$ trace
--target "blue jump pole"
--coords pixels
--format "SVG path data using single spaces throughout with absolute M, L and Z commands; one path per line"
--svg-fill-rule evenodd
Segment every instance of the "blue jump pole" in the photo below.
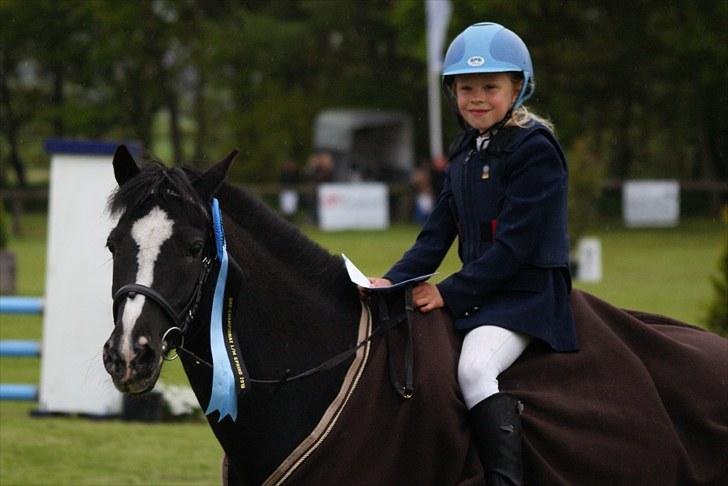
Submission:
M 34 385 L 18 384 L 0 384 L 0 400 L 32 401 L 37 400 L 38 394 L 38 387 Z
M 43 314 L 43 298 L 37 297 L 0 296 L 0 314 Z M 0 357 L 38 357 L 40 353 L 40 346 L 37 341 L 25 340 L 1 340 L 0 345 Z M 38 397 L 38 386 L 28 384 L 9 384 L 1 383 L 0 388 L 0 401 L 8 400 L 21 401 L 35 401 Z
M 2 296 L 0 296 L 0 314 L 41 314 L 43 311 L 43 299 L 39 297 Z
M 40 354 L 40 346 L 38 341 L 24 340 L 0 340 L 0 357 L 38 357 Z

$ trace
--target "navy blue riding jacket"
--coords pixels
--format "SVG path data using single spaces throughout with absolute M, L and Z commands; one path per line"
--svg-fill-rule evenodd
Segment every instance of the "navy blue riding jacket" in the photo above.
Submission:
M 543 341 L 556 351 L 575 351 L 579 347 L 569 301 L 571 286 L 567 224 L 567 162 L 559 144 L 550 131 L 540 124 L 534 123 L 525 128 L 507 127 L 498 131 L 484 150 L 478 151 L 476 147 L 477 131 L 469 130 L 451 147 L 444 185 L 433 211 L 414 244 L 384 277 L 395 282 L 436 271 L 457 235 L 462 268 L 437 285 L 447 307 L 453 315 L 455 327 L 461 331 L 484 325 L 494 325 L 530 335 Z

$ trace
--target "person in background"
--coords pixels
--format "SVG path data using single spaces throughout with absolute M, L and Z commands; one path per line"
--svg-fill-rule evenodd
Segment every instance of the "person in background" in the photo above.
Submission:
M 455 328 L 465 333 L 458 365 L 458 378 L 484 468 L 487 485 L 523 484 L 520 415 L 523 405 L 516 397 L 499 391 L 498 378 L 523 352 L 533 338 L 542 341 L 556 352 L 578 351 L 578 342 L 569 302 L 571 282 L 568 266 L 569 246 L 567 228 L 567 163 L 550 123 L 528 110 L 523 104 L 535 91 L 534 72 L 528 47 L 514 32 L 496 23 L 483 22 L 469 26 L 450 43 L 443 65 L 443 83 L 455 103 L 463 133 L 451 146 L 443 186 L 433 211 L 415 242 L 383 278 L 370 279 L 375 288 L 436 271 L 457 235 L 462 268 L 436 285 L 423 282 L 413 289 L 413 304 L 424 313 L 443 307 L 453 315 Z
M 318 184 L 329 182 L 333 181 L 334 171 L 334 158 L 330 152 L 324 150 L 320 150 L 311 154 L 308 158 L 304 171 L 304 175 L 306 182 L 313 185 L 313 192 L 308 194 L 305 199 L 305 203 L 309 210 L 310 223 L 318 224 L 318 213 L 317 188 Z
M 423 225 L 431 213 L 433 208 L 435 199 L 430 178 L 430 172 L 427 168 L 427 164 L 425 163 L 421 166 L 416 168 L 413 172 L 411 182 L 415 191 L 414 218 L 419 225 Z
M 281 188 L 279 195 L 279 207 L 284 217 L 289 221 L 293 221 L 299 206 L 299 194 L 296 187 L 301 181 L 300 174 L 294 160 L 290 159 L 286 159 L 281 168 L 280 180 Z

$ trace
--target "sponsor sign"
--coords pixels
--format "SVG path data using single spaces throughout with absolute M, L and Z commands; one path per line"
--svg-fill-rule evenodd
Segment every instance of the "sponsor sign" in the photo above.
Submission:
M 385 229 L 389 227 L 389 215 L 388 192 L 387 185 L 380 183 L 328 183 L 319 185 L 317 194 L 318 202 L 319 228 L 326 231 L 356 229 Z

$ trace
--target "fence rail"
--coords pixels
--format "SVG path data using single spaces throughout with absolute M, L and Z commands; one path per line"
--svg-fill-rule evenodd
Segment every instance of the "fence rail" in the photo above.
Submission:
M 13 233 L 17 235 L 22 234 L 22 216 L 24 203 L 31 202 L 47 203 L 48 197 L 48 187 L 34 187 L 32 188 L 0 188 L 0 202 L 11 210 Z M 711 207 L 717 210 L 717 205 L 728 200 L 728 181 L 706 180 L 679 180 L 681 190 L 686 191 L 704 192 L 713 202 Z M 393 183 L 388 185 L 393 202 L 391 210 L 393 220 L 404 220 L 409 217 L 414 203 L 415 193 L 412 187 L 405 183 Z M 314 199 L 316 192 L 316 184 L 308 183 L 293 185 L 282 185 L 278 183 L 261 183 L 259 184 L 245 184 L 241 186 L 259 197 L 267 199 L 277 197 L 284 187 L 298 191 L 302 196 L 310 201 Z M 607 179 L 602 182 L 602 191 L 620 191 L 625 181 L 617 179 Z
M 39 297 L 9 296 L 0 296 L 0 314 L 41 314 L 43 310 L 43 299 Z M 41 347 L 39 341 L 27 340 L 0 340 L 0 358 L 18 358 L 27 357 L 38 358 L 41 353 Z M 38 397 L 38 385 L 28 384 L 0 383 L 0 401 L 7 400 L 35 401 Z

